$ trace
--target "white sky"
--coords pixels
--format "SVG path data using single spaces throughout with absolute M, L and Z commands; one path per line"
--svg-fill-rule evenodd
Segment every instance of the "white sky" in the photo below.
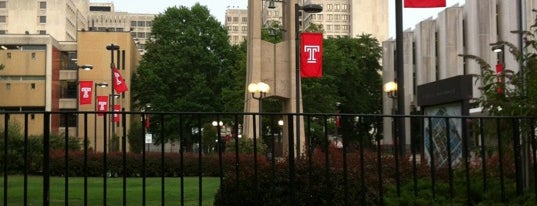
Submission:
M 236 8 L 245 9 L 247 8 L 248 0 L 89 0 L 92 2 L 113 2 L 115 6 L 116 11 L 121 11 L 133 13 L 149 13 L 156 14 L 163 13 L 168 7 L 179 6 L 183 5 L 184 6 L 190 7 L 197 2 L 208 7 L 212 15 L 214 16 L 223 24 L 225 17 L 225 10 L 228 8 Z M 417 23 L 424 19 L 431 17 L 436 18 L 437 14 L 445 8 L 432 8 L 410 9 L 405 8 L 403 11 L 403 29 L 413 28 Z M 395 29 L 395 10 L 394 5 L 396 0 L 388 0 L 390 3 L 390 23 L 389 27 L 390 29 L 389 36 L 394 37 Z M 459 3 L 459 5 L 464 4 L 466 0 L 446 0 L 448 7 Z

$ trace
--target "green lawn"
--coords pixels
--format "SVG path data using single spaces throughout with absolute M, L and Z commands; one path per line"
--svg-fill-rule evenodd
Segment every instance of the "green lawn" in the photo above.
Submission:
M 8 176 L 8 205 L 22 205 L 24 193 L 24 181 L 23 176 Z M 107 178 L 107 205 L 123 205 L 123 178 Z M 69 177 L 68 197 L 69 205 L 83 205 L 84 201 L 84 179 L 81 177 Z M 181 191 L 180 178 L 165 178 L 165 205 L 180 205 Z M 146 205 L 151 206 L 161 205 L 161 178 L 146 178 Z M 42 177 L 32 176 L 28 178 L 28 205 L 42 205 L 43 193 L 42 189 L 43 181 Z M 88 205 L 103 205 L 103 178 L 92 177 L 88 179 Z M 51 205 L 65 205 L 64 199 L 65 193 L 65 179 L 62 177 L 50 177 L 50 201 Z M 127 205 L 142 205 L 142 178 L 127 178 Z M 199 181 L 198 177 L 186 177 L 184 180 L 184 201 L 185 205 L 198 205 L 198 201 Z M 213 205 L 214 198 L 219 186 L 219 178 L 205 177 L 202 180 L 202 205 Z M 3 203 L 3 189 L 4 179 L 0 178 L 0 197 Z

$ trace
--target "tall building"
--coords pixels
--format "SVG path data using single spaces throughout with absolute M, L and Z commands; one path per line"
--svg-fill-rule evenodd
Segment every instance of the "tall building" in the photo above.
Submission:
M 380 42 L 387 40 L 389 29 L 388 0 L 374 1 L 348 0 L 308 0 L 303 4 L 319 4 L 323 6 L 323 11 L 320 13 L 304 15 L 301 26 L 302 30 L 312 24 L 322 25 L 324 36 L 325 38 L 343 36 L 355 37 L 362 34 L 370 34 L 377 38 Z M 225 25 L 228 30 L 230 43 L 235 44 L 242 42 L 246 38 L 247 32 L 247 9 L 228 9 L 226 12 L 226 20 Z M 282 25 L 283 20 L 282 6 L 282 2 L 274 1 L 275 8 L 269 8 L 269 1 L 263 1 L 263 24 L 268 25 L 272 22 L 276 22 Z
M 147 39 L 149 39 L 151 35 L 151 31 L 152 23 L 155 17 L 155 14 L 139 14 L 124 12 L 116 12 L 113 3 L 89 3 L 89 11 L 88 22 L 90 31 L 119 31 L 117 32 L 129 31 L 134 39 L 141 54 L 145 53 L 145 46 Z
M 95 101 L 91 100 L 89 105 L 80 103 L 80 81 L 100 82 L 105 81 L 111 85 L 110 53 L 105 46 L 113 43 L 120 45 L 120 54 L 125 61 L 118 64 L 119 71 L 129 86 L 132 73 L 136 70 L 140 56 L 130 31 L 90 31 L 88 26 L 89 0 L 81 0 L 34 1 L 30 0 L 0 1 L 0 77 L 0 111 L 10 111 L 37 112 L 28 114 L 28 129 L 29 135 L 43 135 L 44 116 L 39 113 L 46 112 L 52 112 L 49 125 L 51 132 L 55 134 L 68 134 L 72 137 L 82 138 L 84 126 L 90 130 L 95 128 L 93 122 L 95 115 L 89 115 L 90 122 L 84 122 L 79 115 L 67 112 L 94 111 Z M 102 141 L 98 142 L 103 137 L 91 132 L 90 147 L 99 151 L 103 150 Z M 129 91 L 116 100 L 125 111 L 131 111 Z M 14 114 L 9 117 L 10 124 L 17 124 L 24 127 L 24 116 Z M 102 95 L 110 95 L 110 86 L 108 91 L 101 89 L 95 91 Z M 89 71 L 81 70 L 88 65 L 93 65 L 93 70 Z M 4 118 L 0 118 L 1 128 L 4 124 Z
M 244 41 L 247 37 L 248 33 L 248 13 L 246 9 L 227 9 L 226 12 L 225 26 L 226 26 L 228 33 L 229 42 L 232 44 L 239 44 Z
M 33 0 L 0 0 L 0 34 L 31 34 L 48 35 L 52 36 L 59 41 L 75 41 L 77 30 L 87 27 L 87 21 L 89 0 L 72 0 L 68 1 L 62 0 L 57 1 Z
M 420 95 L 434 96 L 444 93 L 430 94 L 420 94 L 418 88 L 423 85 L 435 83 L 463 75 L 481 76 L 481 67 L 476 61 L 463 58 L 459 55 L 466 54 L 478 56 L 491 65 L 501 62 L 505 68 L 515 72 L 519 71 L 520 65 L 516 59 L 509 52 L 500 54 L 493 52 L 491 44 L 501 41 L 507 41 L 520 48 L 523 41 L 518 34 L 513 32 L 521 29 L 528 30 L 535 22 L 535 14 L 531 11 L 537 9 L 537 2 L 533 0 L 524 0 L 522 10 L 513 1 L 493 0 L 466 0 L 465 5 L 456 5 L 444 9 L 435 19 L 431 18 L 419 22 L 413 30 L 406 30 L 403 34 L 403 56 L 404 108 L 405 114 L 424 114 L 424 109 L 419 100 Z M 395 40 L 383 41 L 383 82 L 397 81 L 397 69 L 395 64 L 396 46 Z M 384 121 L 384 144 L 391 144 L 393 127 L 388 118 Z M 468 86 L 472 91 L 471 98 L 477 98 L 482 95 L 479 89 L 482 85 L 482 78 L 472 81 L 472 85 Z M 394 109 L 394 99 L 384 95 L 383 108 L 384 114 L 391 114 Z M 411 120 L 407 119 L 405 131 L 407 136 L 406 142 L 410 144 L 410 137 L 419 136 L 423 128 L 411 132 Z M 463 108 L 462 114 L 480 113 L 481 108 Z M 460 85 L 452 85 L 453 89 Z

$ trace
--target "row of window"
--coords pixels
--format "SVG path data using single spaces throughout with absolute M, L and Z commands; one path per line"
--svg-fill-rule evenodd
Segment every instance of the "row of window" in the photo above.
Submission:
M 46 1 L 42 1 L 38 2 L 39 4 L 39 8 L 41 9 L 45 9 L 47 8 L 47 4 Z M 0 9 L 3 9 L 7 8 L 7 1 L 0 1 Z
M 349 5 L 347 4 L 327 4 L 327 11 L 333 11 L 331 10 L 338 11 L 347 11 L 349 9 Z
M 131 32 L 131 36 L 134 38 L 148 38 L 150 37 L 150 33 L 142 32 Z
M 227 26 L 227 30 L 230 31 L 238 32 L 239 30 L 239 26 Z M 241 26 L 241 31 L 246 32 L 247 30 L 247 26 Z
M 35 83 L 31 83 L 30 86 L 31 89 L 34 90 L 36 89 L 36 84 Z M 10 90 L 11 88 L 11 83 L 6 83 L 6 90 Z
M 326 30 L 329 31 L 333 30 L 337 31 L 341 30 L 342 31 L 349 31 L 349 25 L 326 25 Z
M 131 21 L 131 27 L 152 27 L 152 21 Z
M 237 17 L 227 16 L 227 22 L 239 22 L 239 17 Z M 242 22 L 243 23 L 247 23 L 247 17 L 243 17 L 241 18 Z

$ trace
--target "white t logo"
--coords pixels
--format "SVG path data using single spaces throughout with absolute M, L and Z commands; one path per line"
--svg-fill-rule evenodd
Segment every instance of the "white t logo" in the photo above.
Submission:
M 82 88 L 81 89 L 81 90 L 83 93 L 82 97 L 85 98 L 89 98 L 89 92 L 91 92 L 91 88 L 89 87 L 84 87 Z
M 320 48 L 318 45 L 305 45 L 304 48 L 304 52 L 308 52 L 309 54 L 307 59 L 307 63 L 317 63 L 315 56 L 315 53 L 319 52 Z
M 106 109 L 107 102 L 98 102 L 99 106 L 99 110 L 101 111 L 105 111 Z
M 122 83 L 122 81 L 120 79 L 120 74 L 116 72 L 114 72 L 114 76 L 116 80 L 116 85 L 121 85 Z

